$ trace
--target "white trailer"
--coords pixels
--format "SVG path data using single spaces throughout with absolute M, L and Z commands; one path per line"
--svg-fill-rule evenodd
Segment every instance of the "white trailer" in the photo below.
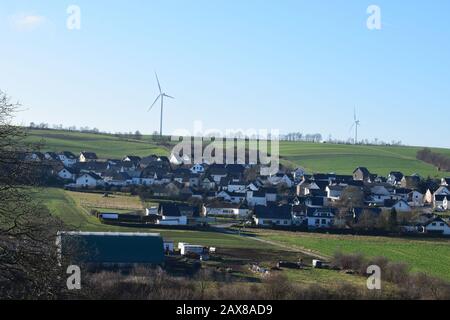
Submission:
M 194 254 L 202 255 L 204 252 L 204 248 L 203 246 L 195 245 L 185 244 L 181 247 L 180 251 L 181 255 L 185 255 L 189 253 L 196 253 Z

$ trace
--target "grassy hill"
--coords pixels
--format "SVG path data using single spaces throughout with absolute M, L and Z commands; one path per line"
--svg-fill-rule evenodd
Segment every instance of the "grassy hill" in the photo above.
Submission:
M 168 155 L 169 153 L 167 148 L 160 146 L 149 137 L 145 137 L 141 140 L 119 138 L 111 135 L 74 132 L 51 130 L 29 130 L 28 142 L 39 143 L 43 143 L 42 151 L 70 151 L 78 155 L 82 151 L 95 151 L 100 158 L 121 158 L 126 155 L 130 155 L 147 156 L 151 154 Z
M 417 173 L 423 176 L 440 177 L 449 176 L 450 173 L 438 172 L 436 168 L 431 165 L 416 159 L 416 153 L 422 147 L 384 146 L 363 146 L 324 144 L 300 142 L 289 142 L 281 141 L 280 146 L 280 152 L 283 162 L 291 165 L 304 167 L 310 172 L 334 172 L 340 174 L 350 174 L 358 166 L 368 167 L 371 172 L 386 176 L 391 171 L 401 171 L 405 174 Z M 169 148 L 159 144 L 149 136 L 145 136 L 140 140 L 119 138 L 111 135 L 82 133 L 51 130 L 30 130 L 29 142 L 44 142 L 43 151 L 60 151 L 65 150 L 77 153 L 84 150 L 94 151 L 102 158 L 120 158 L 128 154 L 143 156 L 153 154 L 166 155 L 170 153 Z M 442 149 L 434 148 L 435 152 L 446 154 L 450 156 L 450 149 Z
M 338 145 L 330 144 L 305 143 L 293 142 L 282 142 L 280 145 L 280 153 L 283 158 L 295 165 L 300 165 L 306 168 L 310 172 L 335 172 L 341 174 L 351 174 L 356 167 L 361 166 L 365 166 L 373 173 L 386 176 L 390 171 L 400 171 L 408 175 L 417 173 L 425 177 L 442 177 L 447 174 L 444 172 L 438 172 L 435 167 L 422 161 L 416 159 L 417 151 L 421 150 L 421 147 L 391 146 Z M 437 152 L 450 156 L 450 149 L 433 149 Z

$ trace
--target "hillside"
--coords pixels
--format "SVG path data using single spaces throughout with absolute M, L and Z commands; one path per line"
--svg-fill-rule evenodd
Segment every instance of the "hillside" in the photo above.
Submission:
M 28 141 L 36 143 L 43 142 L 42 151 L 70 151 L 78 155 L 82 151 L 95 151 L 100 158 L 121 158 L 126 155 L 130 155 L 147 156 L 151 154 L 168 155 L 168 149 L 157 145 L 157 143 L 151 141 L 151 137 L 145 136 L 140 140 L 119 138 L 111 135 L 101 134 L 94 134 L 53 130 L 30 130 L 29 133 Z
M 422 147 L 382 146 L 363 146 L 324 144 L 300 142 L 288 142 L 282 141 L 280 145 L 280 152 L 284 162 L 296 166 L 303 166 L 310 172 L 334 172 L 340 174 L 351 174 L 354 169 L 359 166 L 368 167 L 371 172 L 386 176 L 391 171 L 400 171 L 408 175 L 417 173 L 423 176 L 440 177 L 449 176 L 450 173 L 438 172 L 436 168 L 431 165 L 416 159 L 416 153 Z M 143 156 L 152 154 L 169 155 L 169 148 L 160 145 L 149 136 L 143 136 L 142 140 L 123 139 L 110 135 L 60 131 L 52 130 L 30 130 L 29 141 L 36 142 L 42 141 L 44 144 L 43 151 L 60 151 L 65 150 L 77 153 L 83 150 L 94 151 L 102 158 L 120 158 L 128 154 Z M 450 149 L 439 149 L 435 148 L 434 151 L 450 156 Z

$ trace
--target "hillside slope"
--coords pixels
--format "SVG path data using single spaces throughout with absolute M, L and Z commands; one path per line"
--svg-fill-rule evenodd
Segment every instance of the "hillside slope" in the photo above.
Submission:
M 280 153 L 284 162 L 295 166 L 303 166 L 310 172 L 334 172 L 340 174 L 351 174 L 356 167 L 365 166 L 373 173 L 386 175 L 391 171 L 400 171 L 408 175 L 417 173 L 423 176 L 437 177 L 450 176 L 450 173 L 438 172 L 436 168 L 431 165 L 416 159 L 416 154 L 420 147 L 387 146 L 364 146 L 342 145 L 295 142 L 284 142 L 280 142 Z M 110 135 L 81 133 L 52 130 L 30 130 L 29 141 L 36 142 L 42 141 L 44 144 L 43 151 L 60 151 L 64 150 L 71 151 L 77 154 L 81 151 L 86 150 L 96 152 L 100 158 L 120 158 L 128 154 L 143 156 L 153 154 L 166 155 L 170 153 L 169 148 L 160 145 L 148 136 L 144 136 L 141 140 L 123 139 Z M 433 150 L 450 156 L 450 149 L 438 149 Z

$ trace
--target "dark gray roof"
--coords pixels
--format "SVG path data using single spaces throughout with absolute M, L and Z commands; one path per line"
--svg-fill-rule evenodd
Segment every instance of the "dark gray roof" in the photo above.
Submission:
M 308 217 L 334 217 L 336 213 L 336 209 L 334 208 L 307 208 L 307 212 L 306 213 Z
M 173 217 L 177 217 L 181 216 L 181 214 L 178 205 L 174 203 L 160 203 L 159 208 L 159 210 L 158 210 L 161 215 Z
M 262 219 L 273 219 L 288 220 L 292 219 L 292 206 L 288 205 L 278 206 L 261 206 L 257 205 L 259 206 L 255 206 L 254 211 L 256 217 Z
M 128 233 L 61 233 L 61 244 L 63 252 L 73 247 L 83 247 L 77 252 L 83 252 L 75 257 L 74 263 L 80 262 L 97 263 L 127 263 L 131 264 L 138 263 L 146 263 L 159 264 L 164 261 L 164 256 L 163 241 L 160 235 Z
M 88 152 L 84 151 L 79 155 L 82 155 L 87 159 L 93 160 L 98 159 L 97 154 L 93 152 Z

